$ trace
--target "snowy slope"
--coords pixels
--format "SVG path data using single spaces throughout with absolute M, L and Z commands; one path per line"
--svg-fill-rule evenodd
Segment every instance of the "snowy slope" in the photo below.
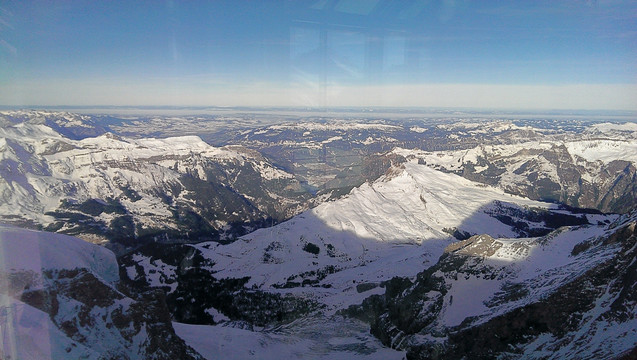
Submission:
M 591 162 L 598 161 L 605 163 L 609 163 L 613 161 L 620 160 L 629 161 L 633 163 L 637 163 L 637 139 L 630 140 L 616 139 L 605 139 L 601 140 L 587 140 L 568 142 L 565 144 L 571 154 L 579 156 Z
M 181 337 L 191 346 L 208 359 L 226 358 L 236 360 L 258 359 L 263 360 L 296 359 L 321 359 L 348 360 L 352 359 L 379 360 L 404 359 L 404 352 L 393 350 L 385 347 L 369 333 L 365 324 L 353 319 L 339 317 L 335 319 L 303 319 L 273 330 L 261 331 L 254 331 L 231 326 L 233 324 L 226 324 L 218 326 L 194 325 L 175 323 L 173 325 L 177 334 Z
M 61 199 L 69 195 L 64 190 L 72 186 L 80 198 L 101 198 L 121 194 L 118 185 L 133 184 L 142 189 L 150 189 L 161 186 L 165 182 L 176 181 L 184 172 L 191 172 L 207 181 L 205 170 L 197 158 L 217 160 L 237 160 L 241 163 L 246 161 L 246 156 L 232 150 L 211 147 L 195 136 L 160 139 L 125 139 L 109 134 L 77 141 L 65 138 L 44 125 L 19 124 L 13 127 L 0 130 L 2 159 L 18 164 L 22 163 L 31 164 L 33 169 L 7 169 L 8 173 L 3 174 L 3 200 L 9 205 L 20 208 L 6 215 L 25 213 L 36 220 L 44 220 L 37 215 L 55 209 Z M 135 206 L 151 212 L 157 207 L 160 214 L 167 212 L 165 205 L 156 204 L 153 199 L 148 199 Z M 291 174 L 260 164 L 269 171 L 264 175 L 271 179 L 291 178 Z M 172 169 L 180 160 L 193 160 L 192 167 Z M 21 205 L 23 193 L 34 199 L 29 203 Z M 11 179 L 18 176 L 22 179 Z
M 71 269 L 82 268 L 86 269 L 106 282 L 113 283 L 119 280 L 119 272 L 115 255 L 110 251 L 102 247 L 96 246 L 76 238 L 59 234 L 44 233 L 39 231 L 28 230 L 0 224 L 0 265 L 0 270 L 4 272 L 30 272 L 36 274 L 48 269 Z
M 182 340 L 175 337 L 169 317 L 153 312 L 166 311 L 165 306 L 149 295 L 133 300 L 118 290 L 119 272 L 114 253 L 106 249 L 69 236 L 21 229 L 0 224 L 0 359 L 50 359 L 73 358 L 102 359 L 108 357 L 135 359 L 147 358 L 152 354 L 156 359 L 181 358 L 201 358 L 193 350 L 185 346 Z

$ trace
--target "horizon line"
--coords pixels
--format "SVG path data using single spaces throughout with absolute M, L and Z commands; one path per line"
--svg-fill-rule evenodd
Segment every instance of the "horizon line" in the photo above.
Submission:
M 408 105 L 402 106 L 380 105 L 373 106 L 355 105 L 317 106 L 287 105 L 235 105 L 231 106 L 217 105 L 108 105 L 101 104 L 87 105 L 42 105 L 32 104 L 18 105 L 0 104 L 0 110 L 36 110 L 59 109 L 121 109 L 144 110 L 257 110 L 285 110 L 306 111 L 310 112 L 315 111 L 324 112 L 334 110 L 351 110 L 362 111 L 389 110 L 432 111 L 468 111 L 483 112 L 487 111 L 510 112 L 525 112 L 536 113 L 557 112 L 561 113 L 568 112 L 590 113 L 597 112 L 634 114 L 637 115 L 637 110 L 633 109 L 616 109 L 604 108 L 590 109 L 566 108 L 500 107 L 443 106 L 420 106 Z

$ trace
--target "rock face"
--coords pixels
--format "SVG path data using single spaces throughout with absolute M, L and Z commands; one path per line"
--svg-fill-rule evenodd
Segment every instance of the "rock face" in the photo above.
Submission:
M 3 309 L 3 335 L 0 356 L 4 359 L 36 358 L 41 359 L 77 358 L 106 359 L 202 359 L 175 334 L 163 291 L 149 291 L 132 297 L 119 284 L 114 254 L 105 249 L 68 236 L 24 230 L 0 225 L 0 246 L 5 257 L 0 258 L 0 299 Z
M 417 279 L 395 278 L 386 283 L 386 294 L 369 297 L 359 306 L 353 306 L 347 312 L 370 323 L 372 332 L 387 346 L 407 350 L 407 359 L 505 358 L 509 359 L 526 358 L 617 358 L 635 351 L 634 339 L 637 334 L 636 297 L 637 213 L 623 218 L 603 229 L 588 226 L 576 228 L 563 228 L 543 237 L 525 240 L 502 240 L 482 234 L 448 246 L 436 265 L 418 274 Z

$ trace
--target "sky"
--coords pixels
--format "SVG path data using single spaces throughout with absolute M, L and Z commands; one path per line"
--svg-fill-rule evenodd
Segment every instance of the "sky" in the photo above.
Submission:
M 458 107 L 534 109 L 590 109 L 637 110 L 637 1 L 504 1 L 432 0 L 206 1 L 11 1 L 1 0 L 0 5 L 0 105 L 21 106 L 88 106 L 93 105 L 154 106 L 300 106 L 304 107 L 375 106 Z

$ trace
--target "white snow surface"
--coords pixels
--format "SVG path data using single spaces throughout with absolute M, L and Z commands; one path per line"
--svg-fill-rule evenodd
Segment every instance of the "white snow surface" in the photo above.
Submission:
M 115 255 L 108 249 L 88 243 L 82 240 L 67 235 L 30 230 L 0 224 L 0 272 L 8 273 L 18 271 L 28 271 L 38 274 L 43 270 L 56 269 L 71 269 L 82 268 L 87 269 L 106 282 L 112 283 L 119 280 L 119 272 Z
M 597 134 L 597 133 L 602 134 L 609 136 L 624 136 L 628 135 L 637 138 L 637 123 L 631 122 L 627 122 L 625 123 L 606 123 L 594 124 L 587 129 L 586 133 Z
M 632 141 L 624 140 L 613 140 L 606 139 L 602 140 L 586 140 L 573 142 L 569 142 L 565 144 L 571 154 L 579 156 L 589 161 L 601 161 L 605 163 L 608 163 L 615 160 L 623 160 L 637 163 L 637 139 Z
M 404 358 L 405 353 L 385 347 L 369 333 L 368 325 L 355 320 L 340 318 L 334 319 L 310 319 L 298 320 L 281 328 L 264 331 L 253 331 L 225 325 L 210 326 L 173 323 L 174 331 L 189 345 L 206 358 L 211 360 L 221 358 L 239 360 L 319 359 L 340 360 L 360 359 L 371 360 L 398 360 Z

